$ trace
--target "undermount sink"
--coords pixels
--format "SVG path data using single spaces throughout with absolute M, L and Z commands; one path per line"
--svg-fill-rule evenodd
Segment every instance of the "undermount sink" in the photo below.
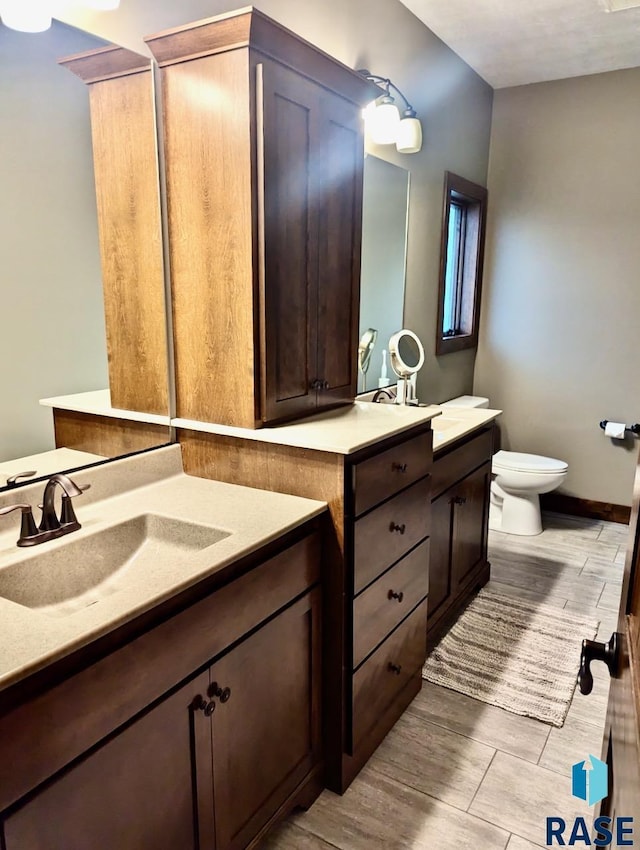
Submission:
M 454 428 L 458 427 L 466 421 L 463 419 L 445 416 L 437 416 L 432 421 L 432 428 L 436 437 L 440 434 Z
M 143 514 L 77 540 L 66 538 L 64 545 L 47 551 L 46 546 L 30 558 L 8 566 L 0 570 L 0 597 L 56 617 L 65 616 L 96 603 L 125 586 L 127 580 L 145 571 L 152 572 L 160 560 L 181 558 L 205 549 L 229 536 L 229 532 L 216 528 L 178 520 L 154 514 Z

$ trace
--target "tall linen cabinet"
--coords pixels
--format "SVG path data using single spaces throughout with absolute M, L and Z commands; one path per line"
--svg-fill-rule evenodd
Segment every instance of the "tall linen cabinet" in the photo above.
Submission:
M 252 8 L 177 28 L 146 39 L 161 69 L 175 360 L 176 412 L 179 418 L 254 428 L 351 401 L 356 391 L 363 153 L 361 107 L 377 93 L 365 79 Z

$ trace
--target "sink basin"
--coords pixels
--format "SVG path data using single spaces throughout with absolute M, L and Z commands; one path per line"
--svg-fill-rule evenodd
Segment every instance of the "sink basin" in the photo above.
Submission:
M 456 428 L 463 424 L 466 420 L 459 418 L 444 416 L 437 416 L 432 421 L 432 427 L 435 435 L 445 432 L 453 428 Z
M 46 544 L 30 558 L 0 570 L 0 596 L 24 606 L 58 617 L 65 616 L 95 603 L 125 586 L 127 581 L 146 571 L 152 572 L 160 559 L 183 559 L 186 555 L 203 550 L 228 537 L 230 533 L 219 529 L 152 514 L 144 514 L 79 539 L 66 539 L 64 545 L 47 551 Z

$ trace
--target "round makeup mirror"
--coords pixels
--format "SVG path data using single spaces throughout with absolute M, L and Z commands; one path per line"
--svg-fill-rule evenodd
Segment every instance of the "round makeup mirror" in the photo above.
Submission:
M 363 376 L 363 386 L 362 391 L 366 393 L 366 374 L 369 368 L 371 358 L 378 334 L 378 330 L 371 328 L 367 328 L 363 333 L 360 339 L 358 349 L 358 367 Z
M 389 341 L 389 352 L 391 366 L 399 378 L 398 385 L 397 402 L 401 404 L 418 404 L 415 389 L 415 376 L 424 363 L 425 355 L 423 346 L 416 334 L 409 330 L 403 329 L 392 335 Z

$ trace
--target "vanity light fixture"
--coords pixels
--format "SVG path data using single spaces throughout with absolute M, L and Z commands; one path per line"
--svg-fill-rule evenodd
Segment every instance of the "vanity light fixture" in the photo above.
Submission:
M 415 153 L 420 151 L 422 146 L 422 127 L 415 111 L 401 91 L 389 79 L 373 74 L 368 69 L 362 69 L 357 72 L 383 89 L 383 94 L 367 106 L 363 113 L 370 138 L 374 143 L 383 145 L 395 143 L 398 153 Z M 391 91 L 392 90 L 403 99 L 404 107 L 401 116 Z
M 0 0 L 0 17 L 4 25 L 14 30 L 31 33 L 43 32 L 50 28 L 52 22 L 51 3 L 46 0 Z
M 42 32 L 50 28 L 53 14 L 58 5 L 55 0 L 0 0 L 0 20 L 5 26 L 18 31 L 30 33 Z M 119 8 L 120 0 L 78 0 L 79 5 L 98 11 L 110 11 Z

